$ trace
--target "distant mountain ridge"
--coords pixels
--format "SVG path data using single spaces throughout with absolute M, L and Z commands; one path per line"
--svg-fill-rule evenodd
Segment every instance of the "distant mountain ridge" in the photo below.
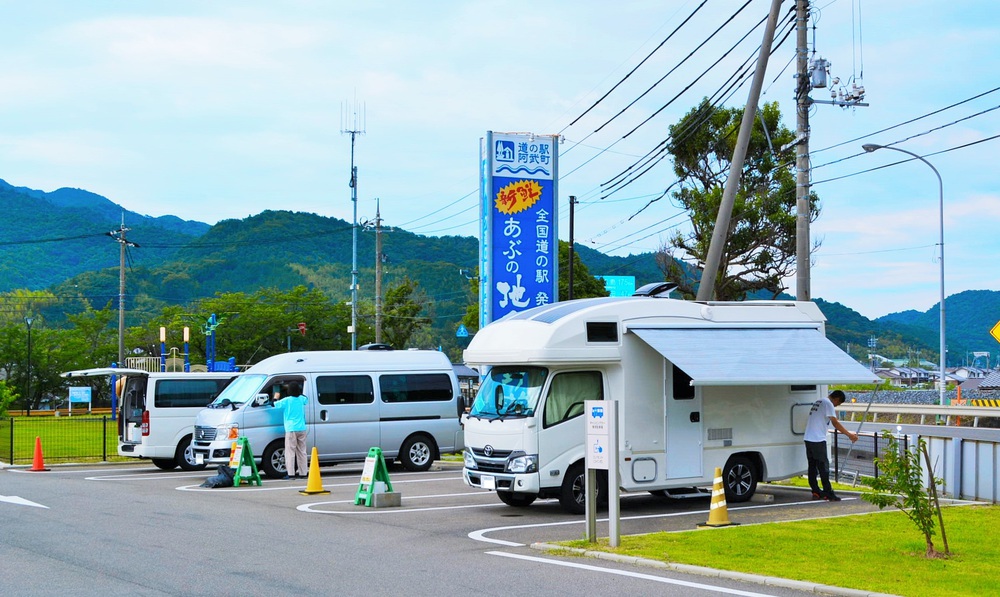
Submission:
M 9 217 L 0 220 L 0 291 L 50 288 L 59 295 L 85 295 L 99 308 L 116 299 L 118 291 L 119 246 L 107 233 L 118 229 L 124 212 L 129 240 L 139 245 L 129 250 L 128 295 L 143 298 L 146 311 L 170 304 L 182 304 L 220 292 L 252 292 L 267 287 L 289 289 L 299 284 L 320 289 L 332 297 L 348 298 L 352 256 L 352 228 L 350 222 L 309 213 L 268 210 L 241 220 L 231 219 L 212 225 L 171 216 L 150 217 L 126 210 L 105 197 L 80 189 L 62 188 L 50 193 L 10 185 L 0 179 L 0 196 Z M 385 287 L 407 276 L 417 281 L 428 300 L 429 315 L 441 322 L 456 322 L 474 299 L 467 275 L 478 265 L 478 240 L 472 237 L 426 237 L 396 228 L 384 230 L 382 251 Z M 924 313 L 905 311 L 870 320 L 842 304 L 815 299 L 828 319 L 827 337 L 864 362 L 870 338 L 876 337 L 878 352 L 938 351 L 938 306 Z M 967 291 L 947 298 L 948 346 L 951 363 L 960 363 L 967 351 L 997 350 L 989 331 L 1000 312 L 1000 291 Z M 637 285 L 663 279 L 652 252 L 617 258 L 577 244 L 575 250 L 593 275 L 635 276 Z M 374 293 L 375 234 L 369 230 L 357 236 L 361 299 L 370 300 Z

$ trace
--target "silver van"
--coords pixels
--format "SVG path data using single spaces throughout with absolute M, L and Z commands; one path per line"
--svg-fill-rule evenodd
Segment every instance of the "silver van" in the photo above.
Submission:
M 137 369 L 117 368 L 98 368 L 64 372 L 62 376 L 69 379 L 117 375 L 121 389 L 117 415 L 118 427 L 118 455 L 149 460 L 160 469 L 169 470 L 178 467 L 188 471 L 203 469 L 205 464 L 194 459 L 190 444 L 192 439 L 195 419 L 198 413 L 221 393 L 237 374 L 232 372 L 191 373 L 187 372 L 149 372 Z
M 464 446 L 460 418 L 463 408 L 459 386 L 450 362 L 442 352 L 423 350 L 367 350 L 363 351 L 321 351 L 288 353 L 267 358 L 246 371 L 197 416 L 192 451 L 197 461 L 211 464 L 228 463 L 232 444 L 238 437 L 246 437 L 265 474 L 273 479 L 285 476 L 283 422 L 281 412 L 271 406 L 273 398 L 283 385 L 293 381 L 301 383 L 306 396 L 307 454 L 316 446 L 321 465 L 364 460 L 371 447 L 380 447 L 386 459 L 398 459 L 409 471 L 427 470 L 441 454 L 460 452 Z

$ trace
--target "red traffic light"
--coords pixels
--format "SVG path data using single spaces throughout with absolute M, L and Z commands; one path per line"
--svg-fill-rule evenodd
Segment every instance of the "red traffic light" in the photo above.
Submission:
M 306 324 L 305 322 L 302 322 L 298 323 L 298 328 L 300 332 L 303 336 L 306 334 Z

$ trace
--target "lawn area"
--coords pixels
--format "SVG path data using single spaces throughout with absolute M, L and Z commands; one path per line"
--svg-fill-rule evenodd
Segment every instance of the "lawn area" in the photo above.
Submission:
M 0 420 L 0 460 L 9 460 L 13 464 L 32 464 L 36 437 L 40 438 L 45 464 L 55 462 L 88 462 L 101 461 L 106 454 L 108 461 L 126 460 L 117 455 L 117 423 L 105 415 L 74 414 L 73 416 L 19 416 Z
M 560 543 L 568 547 L 605 551 L 655 560 L 806 581 L 842 587 L 916 597 L 967 596 L 996 595 L 1000 589 L 996 568 L 1000 558 L 1000 542 L 993 542 L 1000 534 L 1000 506 L 975 505 L 950 507 L 943 509 L 945 528 L 952 556 L 940 559 L 926 559 L 923 536 L 904 514 L 896 510 L 862 515 L 793 522 L 729 527 L 622 537 L 619 549 L 609 548 L 606 537 L 596 544 L 580 541 Z M 935 548 L 943 551 L 939 528 L 934 538 Z

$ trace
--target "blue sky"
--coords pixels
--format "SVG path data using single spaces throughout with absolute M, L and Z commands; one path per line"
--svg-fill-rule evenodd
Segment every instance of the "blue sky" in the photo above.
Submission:
M 358 220 L 374 219 L 377 198 L 385 224 L 428 235 L 477 235 L 478 142 L 487 130 L 561 134 L 561 238 L 568 238 L 567 196 L 578 196 L 575 240 L 600 251 L 623 255 L 656 250 L 685 219 L 667 198 L 642 208 L 675 180 L 666 160 L 627 188 L 602 200 L 601 185 L 655 146 L 683 113 L 717 90 L 743 60 L 754 55 L 763 30 L 757 29 L 714 69 L 693 81 L 768 12 L 769 0 L 754 0 L 734 21 L 642 99 L 599 132 L 591 133 L 684 59 L 744 2 L 711 0 L 645 64 L 576 125 L 569 124 L 644 58 L 700 5 L 701 0 L 497 2 L 174 1 L 0 2 L 0 179 L 47 191 L 70 186 L 99 193 L 133 211 L 209 222 L 244 217 L 269 209 L 291 209 L 351 220 L 350 139 L 342 129 L 363 128 L 354 148 L 359 174 Z M 1000 84 L 990 73 L 997 60 L 999 11 L 988 1 L 817 0 L 814 20 L 816 54 L 832 62 L 832 74 L 847 82 L 862 76 L 870 106 L 848 109 L 819 104 L 811 110 L 813 182 L 824 209 L 811 234 L 821 243 L 812 268 L 812 296 L 842 303 L 871 318 L 906 309 L 927 310 L 939 301 L 937 178 L 924 164 L 914 162 L 863 172 L 906 157 L 892 150 L 863 155 L 861 143 L 894 144 L 928 157 L 944 179 L 946 292 L 1000 288 L 998 167 L 993 163 L 1000 139 L 953 149 L 1000 134 Z M 780 102 L 786 126 L 794 129 L 793 36 L 771 58 L 762 100 Z M 677 99 L 628 138 L 621 137 L 680 93 Z M 727 105 L 743 105 L 747 84 L 733 94 Z M 919 118 L 980 94 L 984 96 L 925 118 Z M 353 106 L 364 107 L 355 126 Z

